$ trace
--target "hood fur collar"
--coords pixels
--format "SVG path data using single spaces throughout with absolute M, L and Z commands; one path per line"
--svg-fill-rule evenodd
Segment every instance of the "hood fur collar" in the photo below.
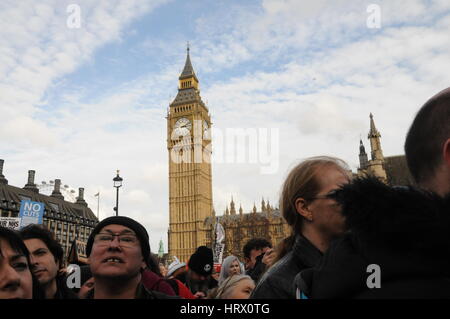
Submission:
M 391 249 L 411 250 L 415 251 L 419 250 L 432 254 L 437 252 L 441 254 L 445 251 L 450 252 L 450 194 L 443 198 L 435 194 L 411 187 L 391 187 L 372 177 L 367 178 L 358 178 L 338 191 L 332 197 L 341 204 L 348 228 L 363 246 L 374 244 L 378 246 L 385 244 Z

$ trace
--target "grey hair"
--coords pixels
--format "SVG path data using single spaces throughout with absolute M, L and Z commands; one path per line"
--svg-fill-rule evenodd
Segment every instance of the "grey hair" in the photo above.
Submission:
M 219 285 L 226 279 L 230 276 L 229 271 L 230 265 L 235 261 L 237 261 L 239 264 L 240 270 L 240 274 L 245 274 L 245 270 L 242 263 L 239 261 L 238 257 L 231 255 L 227 257 L 226 257 L 223 262 L 221 268 L 220 274 L 218 282 Z

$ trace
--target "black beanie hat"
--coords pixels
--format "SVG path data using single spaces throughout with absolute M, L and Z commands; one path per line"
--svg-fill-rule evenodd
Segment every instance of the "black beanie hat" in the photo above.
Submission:
M 205 246 L 200 246 L 190 258 L 188 264 L 188 268 L 201 275 L 207 276 L 212 273 L 213 259 L 213 250 Z
M 149 267 L 150 247 L 149 242 L 149 238 L 148 234 L 146 230 L 141 224 L 134 220 L 128 217 L 124 216 L 113 216 L 102 220 L 94 229 L 90 235 L 86 247 L 86 252 L 88 257 L 90 256 L 94 240 L 95 235 L 99 233 L 101 229 L 108 225 L 114 224 L 117 225 L 121 225 L 129 228 L 134 231 L 137 237 L 140 242 L 142 255 L 145 262 Z

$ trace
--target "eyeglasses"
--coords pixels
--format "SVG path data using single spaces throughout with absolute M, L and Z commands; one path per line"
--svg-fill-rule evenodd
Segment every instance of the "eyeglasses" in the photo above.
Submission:
M 333 190 L 327 193 L 328 194 L 321 195 L 317 195 L 313 197 L 309 198 L 308 199 L 308 200 L 325 199 L 330 199 L 330 197 L 334 196 L 337 192 L 339 190 Z
M 137 236 L 133 234 L 120 234 L 104 233 L 100 233 L 96 235 L 95 234 L 94 241 L 98 246 L 108 246 L 114 239 L 114 237 L 118 237 L 119 242 L 120 246 L 125 247 L 134 247 L 137 245 L 138 241 Z

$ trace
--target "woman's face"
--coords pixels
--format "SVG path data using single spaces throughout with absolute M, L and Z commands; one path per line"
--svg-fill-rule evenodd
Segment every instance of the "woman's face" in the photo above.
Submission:
M 227 297 L 223 299 L 249 299 L 250 296 L 255 287 L 253 280 L 249 279 L 243 279 L 239 281 L 231 288 L 229 288 L 233 290 L 227 295 Z
M 235 260 L 230 264 L 229 269 L 229 274 L 230 276 L 236 274 L 240 274 L 240 265 L 238 261 L 239 260 Z
M 13 250 L 8 242 L 4 239 L 0 239 L 0 299 L 13 299 L 11 298 L 32 299 L 32 277 L 26 256 L 23 253 Z
M 316 196 L 320 198 L 313 199 L 309 202 L 308 207 L 312 214 L 312 224 L 314 228 L 326 237 L 335 237 L 343 233 L 345 229 L 345 219 L 341 212 L 342 210 L 340 205 L 332 199 L 322 197 L 332 191 L 338 189 L 343 185 L 349 183 L 349 177 L 341 170 L 333 166 L 320 168 L 318 172 L 317 178 L 320 186 L 320 190 Z

